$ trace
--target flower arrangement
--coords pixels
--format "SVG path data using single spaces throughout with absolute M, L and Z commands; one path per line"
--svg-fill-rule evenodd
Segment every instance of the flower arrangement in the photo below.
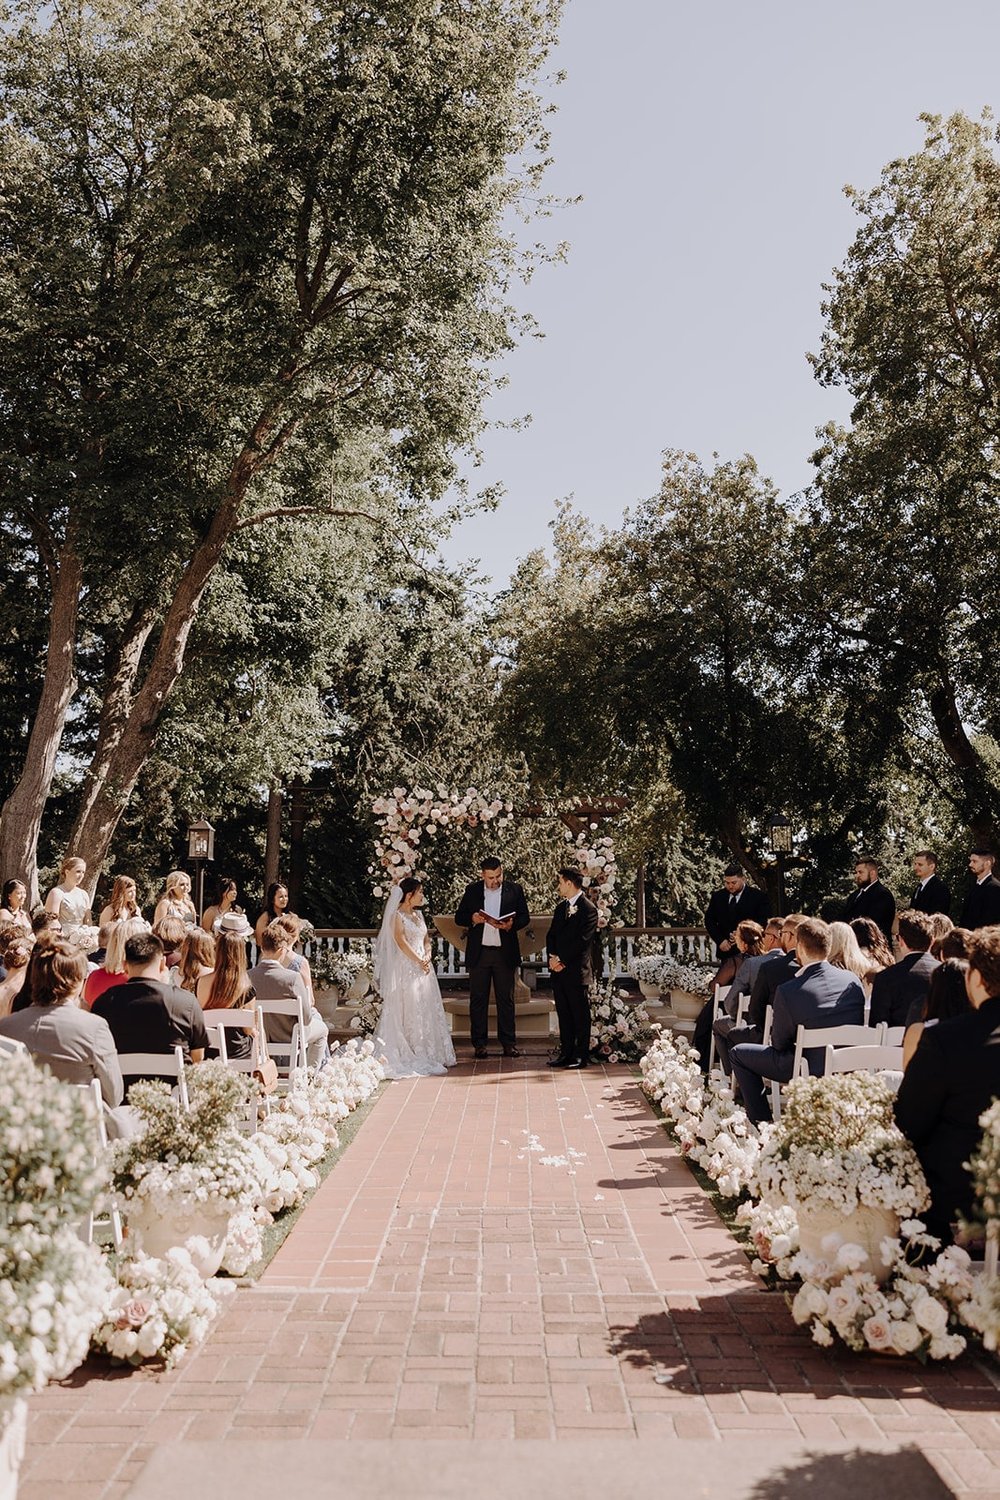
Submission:
M 615 988 L 611 981 L 591 990 L 591 1008 L 593 1024 L 592 1047 L 612 1062 L 635 1062 L 640 1060 L 659 1030 L 658 1024 L 652 1022 L 644 1005 L 632 1003 L 626 991 Z
M 73 1226 L 94 1208 L 107 1182 L 106 1168 L 97 1161 L 97 1135 L 89 1096 L 54 1079 L 25 1055 L 6 1058 L 0 1068 L 0 1397 L 40 1391 L 48 1381 L 65 1377 L 82 1361 L 112 1289 L 112 1281 L 97 1247 L 84 1245 Z
M 660 953 L 632 959 L 628 966 L 628 972 L 637 982 L 657 988 L 663 993 L 677 989 L 707 996 L 710 991 L 713 971 L 703 966 L 684 962 L 667 953 Z
M 941 1242 L 926 1234 L 920 1220 L 910 1220 L 901 1225 L 901 1237 L 884 1239 L 881 1249 L 882 1259 L 890 1274 L 882 1284 L 864 1267 L 868 1253 L 861 1247 L 833 1234 L 823 1241 L 824 1259 L 817 1260 L 800 1253 L 792 1260 L 793 1269 L 804 1279 L 790 1306 L 796 1323 L 811 1325 L 814 1340 L 825 1347 L 833 1344 L 835 1335 L 853 1349 L 937 1359 L 954 1358 L 966 1348 L 966 1339 L 953 1329 L 973 1289 L 967 1252 L 952 1245 L 927 1266 L 918 1263 L 922 1252 L 938 1250 Z
M 132 1366 L 147 1361 L 161 1361 L 170 1369 L 192 1347 L 203 1341 L 217 1316 L 224 1296 L 233 1289 L 222 1282 L 206 1283 L 197 1267 L 197 1249 L 176 1247 L 159 1260 L 141 1254 L 122 1262 L 118 1269 L 118 1281 L 106 1313 L 93 1335 L 93 1349 Z
M 746 1200 L 737 1208 L 736 1221 L 747 1233 L 757 1255 L 751 1265 L 758 1275 L 767 1276 L 773 1268 L 781 1279 L 788 1280 L 793 1274 L 793 1259 L 799 1248 L 798 1222 L 794 1209 L 789 1205 L 775 1205 L 759 1201 Z
M 895 1125 L 892 1112 L 893 1091 L 880 1076 L 858 1072 L 792 1081 L 788 1088 L 779 1123 L 775 1125 L 762 1152 L 758 1170 L 764 1198 L 797 1206 L 820 1201 L 847 1217 L 861 1205 L 911 1218 L 929 1205 L 930 1196 L 916 1153 Z
M 618 899 L 616 893 L 618 870 L 613 839 L 609 836 L 592 837 L 599 825 L 592 822 L 587 829 L 575 836 L 568 830 L 565 835 L 570 848 L 571 859 L 578 865 L 584 878 L 584 886 L 590 899 L 598 906 L 599 926 L 607 926 Z
M 70 945 L 76 947 L 86 954 L 96 953 L 100 946 L 98 926 L 86 924 L 76 924 L 63 929 L 62 936 L 63 940 Z
M 661 1107 L 665 1116 L 673 1123 L 682 1152 L 700 1165 L 717 1185 L 722 1195 L 735 1198 L 755 1184 L 762 1140 L 728 1086 L 703 1074 L 696 1053 L 684 1039 L 665 1032 L 660 1035 L 641 1061 L 643 1091 Z
M 132 1085 L 129 1101 L 144 1123 L 138 1135 L 115 1143 L 112 1149 L 114 1185 L 127 1218 L 130 1204 L 141 1200 L 158 1212 L 183 1204 L 189 1207 L 224 1202 L 235 1212 L 255 1200 L 256 1178 L 247 1154 L 247 1142 L 237 1125 L 255 1086 L 245 1075 L 232 1072 L 222 1061 L 205 1062 L 187 1071 L 190 1110 L 185 1112 L 164 1081 L 145 1081 Z
M 376 1034 L 381 1020 L 382 1006 L 382 998 L 373 988 L 368 993 L 355 1008 L 350 1021 L 351 1029 L 359 1032 L 362 1036 L 371 1037 Z
M 376 859 L 369 871 L 375 878 L 373 893 L 377 899 L 386 897 L 393 881 L 413 873 L 419 864 L 420 844 L 425 835 L 432 838 L 449 826 L 477 827 L 494 821 L 499 827 L 510 821 L 513 814 L 513 801 L 496 796 L 488 796 L 473 787 L 461 792 L 439 785 L 435 789 L 395 787 L 392 792 L 374 799 L 370 807 L 378 824 L 374 842 Z
M 360 975 L 371 970 L 372 960 L 370 952 L 362 953 L 349 950 L 341 952 L 327 944 L 315 946 L 310 955 L 310 968 L 314 987 L 338 989 L 342 997 L 348 993 Z
M 979 1123 L 984 1132 L 979 1146 L 968 1164 L 972 1179 L 975 1197 L 973 1220 L 979 1234 L 985 1224 L 988 1237 L 1000 1234 L 1000 1100 L 997 1100 L 980 1116 Z M 987 1349 L 996 1350 L 1000 1345 L 1000 1278 L 984 1276 L 978 1278 L 963 1311 L 969 1326 L 979 1332 Z

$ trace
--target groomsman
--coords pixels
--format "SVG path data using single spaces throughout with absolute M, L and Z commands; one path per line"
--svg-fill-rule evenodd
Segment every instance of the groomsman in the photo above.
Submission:
M 931 851 L 923 850 L 913 854 L 913 868 L 918 883 L 910 903 L 910 909 L 930 915 L 939 914 L 950 915 L 951 895 L 949 888 L 937 873 L 937 855 Z
M 752 920 L 765 927 L 770 915 L 770 907 L 766 893 L 756 887 L 748 886 L 744 872 L 738 864 L 730 864 L 724 872 L 724 888 L 711 894 L 704 918 L 704 924 L 716 947 L 719 959 L 736 954 L 735 931 L 741 920 Z
M 896 913 L 896 903 L 892 894 L 879 878 L 879 867 L 877 861 L 865 854 L 856 861 L 854 876 L 857 888 L 846 903 L 844 919 L 848 923 L 860 917 L 868 917 L 875 921 L 883 932 L 891 948 L 893 929 Z
M 995 855 L 985 848 L 977 848 L 969 853 L 969 867 L 976 883 L 970 887 L 965 900 L 959 925 L 966 928 L 973 929 L 989 926 L 1000 925 L 1000 881 L 993 875 Z
M 547 951 L 560 1034 L 560 1052 L 548 1065 L 555 1068 L 578 1069 L 589 1065 L 591 1025 L 589 991 L 592 979 L 591 954 L 598 923 L 598 908 L 582 893 L 583 877 L 576 867 L 564 867 L 559 871 L 558 886 L 560 900 L 555 909 L 547 940 Z

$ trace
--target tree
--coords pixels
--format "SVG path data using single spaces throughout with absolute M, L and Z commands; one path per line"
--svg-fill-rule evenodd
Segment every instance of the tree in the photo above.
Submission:
M 927 115 L 924 149 L 888 165 L 872 191 L 847 191 L 862 222 L 843 266 L 835 274 L 824 309 L 827 327 L 815 368 L 821 383 L 846 385 L 855 399 L 850 429 L 828 428 L 816 456 L 817 477 L 812 496 L 810 562 L 815 584 L 809 619 L 829 671 L 847 691 L 865 674 L 876 681 L 897 722 L 896 744 L 936 737 L 943 752 L 940 787 L 977 841 L 1000 839 L 1000 788 L 992 746 L 999 729 L 1000 673 L 995 646 L 997 629 L 998 515 L 1000 416 L 1000 169 L 992 121 L 956 115 L 946 121 Z
M 101 710 L 73 837 L 76 848 L 98 867 L 149 753 L 184 665 L 189 639 L 207 587 L 236 535 L 266 519 L 290 525 L 300 514 L 361 515 L 422 545 L 433 522 L 426 507 L 450 482 L 454 450 L 475 440 L 492 357 L 510 346 L 519 328 L 504 295 L 515 258 L 500 221 L 545 168 L 544 118 L 532 85 L 556 30 L 558 0 L 384 0 L 377 6 L 267 0 L 238 11 L 201 0 L 159 0 L 140 11 L 113 0 L 90 7 L 25 7 L 0 40 L 0 177 L 11 185 L 0 222 L 0 296 L 9 312 L 0 334 L 0 461 L 12 507 L 22 511 L 48 586 L 48 653 L 21 776 L 6 800 L 0 825 L 0 863 L 32 877 L 40 822 L 77 683 L 81 612 L 103 625 Z

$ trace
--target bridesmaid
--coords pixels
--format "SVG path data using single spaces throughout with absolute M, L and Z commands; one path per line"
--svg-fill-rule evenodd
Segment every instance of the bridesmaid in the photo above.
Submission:
M 59 883 L 49 891 L 45 903 L 45 911 L 55 916 L 64 929 L 86 925 L 90 916 L 90 900 L 82 886 L 87 869 L 86 863 L 81 857 L 69 856 L 61 862 Z

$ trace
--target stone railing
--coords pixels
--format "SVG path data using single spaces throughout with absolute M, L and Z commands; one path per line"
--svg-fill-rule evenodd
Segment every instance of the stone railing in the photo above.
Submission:
M 626 977 L 637 940 L 642 938 L 644 951 L 664 951 L 685 962 L 712 963 L 712 945 L 704 929 L 693 927 L 606 928 L 602 934 L 606 956 L 606 971 L 618 979 Z M 360 950 L 364 943 L 373 941 L 378 931 L 374 928 L 343 929 L 333 928 L 316 928 L 315 936 L 306 947 L 307 957 L 315 947 L 330 946 L 339 951 Z M 463 954 L 437 934 L 432 933 L 435 968 L 438 977 L 444 979 L 462 979 L 466 973 Z M 543 955 L 539 954 L 536 961 L 539 967 L 543 962 Z

